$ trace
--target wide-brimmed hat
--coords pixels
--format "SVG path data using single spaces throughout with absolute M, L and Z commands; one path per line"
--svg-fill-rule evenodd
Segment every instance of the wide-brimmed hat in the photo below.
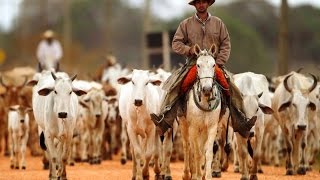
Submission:
M 187 4 L 191 5 L 194 5 L 194 2 L 197 0 L 187 0 L 190 2 Z M 216 1 L 214 0 L 208 0 L 209 7 L 210 6 Z
M 46 30 L 43 34 L 43 38 L 47 39 L 48 38 L 52 38 L 56 35 L 55 34 L 52 30 Z

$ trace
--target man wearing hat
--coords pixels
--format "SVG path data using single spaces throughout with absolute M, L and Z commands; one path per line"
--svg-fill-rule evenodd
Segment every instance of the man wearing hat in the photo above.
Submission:
M 60 70 L 59 69 L 59 62 L 62 57 L 62 48 L 60 42 L 56 39 L 55 38 L 55 33 L 51 30 L 47 30 L 43 33 L 42 38 L 43 38 L 40 42 L 37 48 L 37 53 L 36 53 L 38 60 L 38 67 L 40 72 L 45 69 L 48 70 L 54 69 L 56 71 Z
M 213 55 L 217 65 L 215 69 L 217 80 L 224 89 L 224 100 L 230 111 L 234 131 L 237 132 L 244 137 L 248 137 L 250 133 L 250 130 L 255 123 L 257 117 L 255 116 L 250 119 L 246 118 L 243 112 L 243 100 L 240 92 L 236 86 L 227 78 L 224 69 L 224 65 L 228 60 L 231 49 L 230 38 L 226 27 L 222 20 L 215 16 L 212 16 L 207 10 L 216 0 L 189 0 L 189 5 L 195 6 L 196 12 L 193 16 L 182 21 L 177 29 L 172 42 L 172 48 L 176 53 L 187 57 L 187 63 L 171 75 L 164 85 L 163 88 L 167 93 L 163 102 L 162 103 L 159 115 L 151 114 L 151 118 L 157 127 L 157 131 L 163 135 L 168 129 L 172 127 L 176 115 L 181 116 L 185 114 L 185 110 L 186 104 L 185 95 L 192 86 L 196 79 L 196 57 L 194 48 L 196 44 L 200 46 L 201 49 L 210 49 L 211 45 L 215 44 L 218 49 L 217 53 Z

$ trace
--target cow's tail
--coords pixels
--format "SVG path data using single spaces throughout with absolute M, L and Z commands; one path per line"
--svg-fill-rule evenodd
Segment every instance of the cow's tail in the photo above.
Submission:
M 40 144 L 41 150 L 42 148 L 45 152 L 47 149 L 47 148 L 45 144 L 45 137 L 43 132 L 41 132 L 40 137 Z
M 252 146 L 250 142 L 250 138 L 248 138 L 247 142 L 247 146 L 248 152 L 251 157 L 252 159 L 253 157 L 253 150 Z

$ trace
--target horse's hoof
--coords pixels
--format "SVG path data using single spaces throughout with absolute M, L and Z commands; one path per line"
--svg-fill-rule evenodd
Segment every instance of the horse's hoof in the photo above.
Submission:
M 297 174 L 302 175 L 306 175 L 306 169 L 303 167 L 299 167 L 297 171 Z
M 221 176 L 221 172 L 212 172 L 212 178 L 220 178 Z
M 154 179 L 157 180 L 163 180 L 164 179 L 164 175 L 156 174 Z
M 286 172 L 286 175 L 293 175 L 293 170 L 292 169 L 288 169 Z
M 258 178 L 256 174 L 255 175 L 251 175 L 250 178 L 250 180 L 258 180 Z

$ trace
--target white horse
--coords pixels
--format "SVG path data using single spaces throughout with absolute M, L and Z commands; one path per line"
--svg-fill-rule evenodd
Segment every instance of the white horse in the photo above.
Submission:
M 221 102 L 219 85 L 215 78 L 215 60 L 213 56 L 217 49 L 217 47 L 213 44 L 209 50 L 201 50 L 197 44 L 195 47 L 195 51 L 197 56 L 197 60 L 196 64 L 197 68 L 197 79 L 194 84 L 192 90 L 187 95 L 187 108 L 186 117 L 179 117 L 180 125 L 183 139 L 184 153 L 184 170 L 183 179 L 190 179 L 190 175 L 189 172 L 191 172 L 191 179 L 200 180 L 203 178 L 207 180 L 212 178 L 211 166 L 213 158 L 213 145 L 217 134 L 217 130 L 221 108 Z M 202 166 L 206 167 L 202 173 Z

